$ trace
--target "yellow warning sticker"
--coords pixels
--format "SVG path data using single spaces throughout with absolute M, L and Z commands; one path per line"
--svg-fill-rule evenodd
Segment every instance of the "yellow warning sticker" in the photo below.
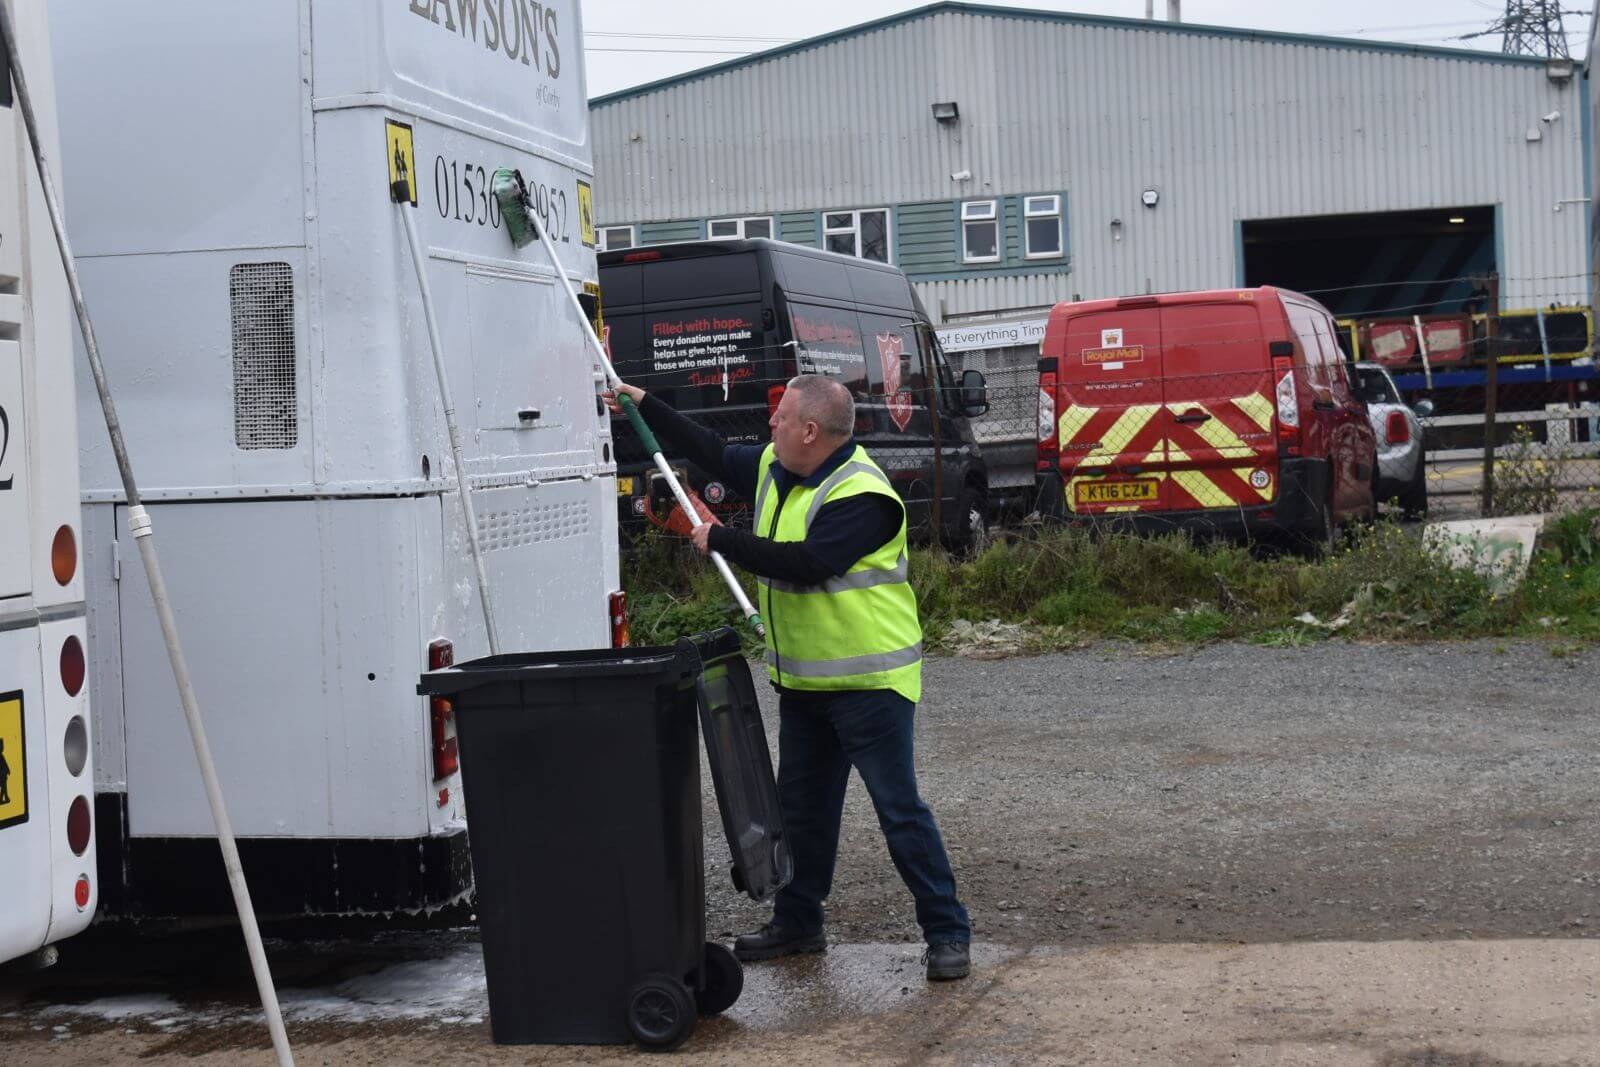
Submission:
M 404 178 L 409 187 L 409 204 L 416 208 L 418 201 L 417 179 L 412 126 L 390 119 L 385 122 L 386 140 L 386 151 L 391 197 L 396 183 Z
M 594 221 L 592 187 L 580 179 L 577 183 L 577 196 L 579 215 L 581 241 L 586 248 L 594 248 L 597 240 Z
M 26 772 L 26 757 L 22 692 L 0 693 L 0 829 L 28 821 L 28 802 Z

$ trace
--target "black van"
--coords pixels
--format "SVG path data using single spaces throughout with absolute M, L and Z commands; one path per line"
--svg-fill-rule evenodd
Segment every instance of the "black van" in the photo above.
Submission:
M 987 528 L 989 477 L 968 420 L 988 410 L 982 373 L 969 369 L 958 386 L 938 347 L 927 316 L 904 274 L 892 266 L 766 239 L 667 244 L 602 253 L 598 258 L 604 337 L 618 374 L 735 442 L 764 443 L 770 439 L 768 421 L 789 379 L 800 373 L 826 373 L 847 384 L 857 399 L 856 437 L 886 472 L 907 504 L 909 526 L 925 541 L 931 532 L 936 481 L 944 542 L 960 550 L 985 539 Z M 646 498 L 666 500 L 649 458 L 624 418 L 613 419 L 622 525 L 635 530 L 643 519 Z M 725 523 L 749 526 L 749 502 L 731 499 L 725 487 L 685 463 L 688 481 Z M 928 407 L 930 371 L 941 403 Z M 936 477 L 934 459 L 936 439 L 944 462 Z

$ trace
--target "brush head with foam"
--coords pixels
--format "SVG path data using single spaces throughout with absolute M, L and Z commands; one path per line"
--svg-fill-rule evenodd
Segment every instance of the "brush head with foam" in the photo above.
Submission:
M 534 218 L 530 208 L 530 201 L 527 187 L 519 171 L 508 168 L 499 168 L 494 172 L 491 182 L 491 190 L 497 201 L 508 232 L 515 247 L 521 248 L 535 241 L 538 235 Z

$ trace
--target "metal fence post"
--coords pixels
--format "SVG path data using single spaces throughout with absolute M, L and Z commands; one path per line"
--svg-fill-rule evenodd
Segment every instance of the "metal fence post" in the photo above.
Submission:
M 1497 397 L 1498 383 L 1498 353 L 1497 338 L 1500 301 L 1500 283 L 1497 270 L 1489 275 L 1486 317 L 1485 344 L 1487 363 L 1485 389 L 1482 487 L 1482 516 L 1487 517 L 1493 516 L 1494 508 Z

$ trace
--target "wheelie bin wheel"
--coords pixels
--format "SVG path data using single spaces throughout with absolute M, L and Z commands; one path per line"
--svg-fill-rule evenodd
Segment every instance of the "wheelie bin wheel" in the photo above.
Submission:
M 705 947 L 705 989 L 697 995 L 698 1013 L 702 1016 L 713 1016 L 721 1013 L 733 1005 L 741 994 L 743 985 L 743 971 L 742 966 L 730 949 L 719 943 L 707 943 Z
M 647 976 L 634 986 L 629 996 L 627 1021 L 629 1030 L 640 1047 L 648 1051 L 670 1051 L 679 1047 L 691 1035 L 697 1020 L 695 1001 L 688 988 L 681 980 L 666 975 L 654 974 Z

